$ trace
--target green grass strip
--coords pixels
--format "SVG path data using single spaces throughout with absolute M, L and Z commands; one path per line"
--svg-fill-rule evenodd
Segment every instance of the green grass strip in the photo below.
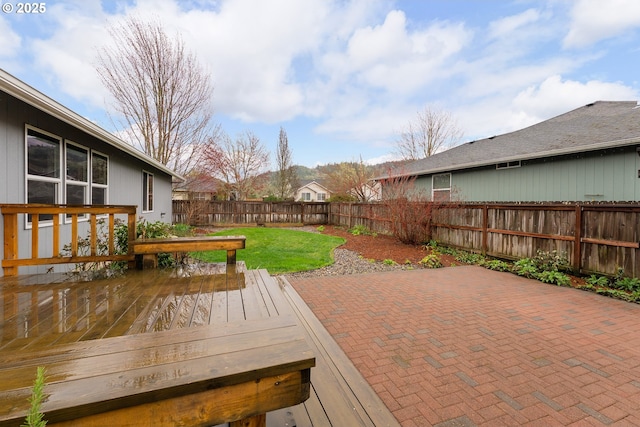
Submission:
M 223 236 L 246 235 L 246 248 L 237 251 L 237 260 L 244 261 L 248 269 L 266 269 L 271 274 L 280 274 L 311 270 L 332 264 L 334 260 L 333 253 L 335 248 L 345 243 L 344 238 L 282 228 L 274 228 L 258 227 L 256 228 L 241 228 L 227 229 L 210 235 Z M 226 258 L 226 253 L 222 251 L 192 253 L 192 257 L 208 262 L 224 262 Z

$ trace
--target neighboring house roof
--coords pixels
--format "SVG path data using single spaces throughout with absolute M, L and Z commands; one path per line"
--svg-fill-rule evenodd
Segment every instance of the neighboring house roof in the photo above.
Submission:
M 184 178 L 164 165 L 128 144 L 107 131 L 64 106 L 11 75 L 2 69 L 0 69 L 0 89 L 12 96 L 56 118 L 77 128 L 146 163 L 180 180 L 184 180 Z
M 311 180 L 307 181 L 297 189 L 298 192 L 307 187 L 309 187 L 313 184 L 314 184 L 320 187 L 330 193 L 330 190 L 318 181 L 316 180 Z
M 200 193 L 215 193 L 221 189 L 222 183 L 219 179 L 203 174 L 197 174 L 199 175 L 185 177 L 185 181 L 174 187 L 173 191 L 182 191 Z
M 426 158 L 409 163 L 395 170 L 390 176 L 423 175 L 478 167 L 513 161 L 549 157 L 624 146 L 640 143 L 640 107 L 636 101 L 598 101 L 542 122 L 517 131 L 466 143 Z

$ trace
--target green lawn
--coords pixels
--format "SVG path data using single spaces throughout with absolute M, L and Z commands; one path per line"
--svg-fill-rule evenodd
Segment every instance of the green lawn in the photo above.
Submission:
M 272 274 L 279 274 L 316 269 L 333 263 L 333 250 L 346 241 L 342 238 L 288 229 L 260 227 L 256 228 L 240 228 L 228 229 L 212 234 L 220 236 L 231 235 L 246 235 L 246 248 L 237 251 L 237 259 L 244 261 L 249 269 L 266 269 Z M 223 251 L 193 253 L 194 258 L 210 262 L 224 262 L 227 254 Z

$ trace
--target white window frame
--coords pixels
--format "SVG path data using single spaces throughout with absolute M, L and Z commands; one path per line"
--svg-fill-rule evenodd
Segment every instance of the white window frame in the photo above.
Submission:
M 109 204 L 109 171 L 110 167 L 109 156 L 101 152 L 95 150 L 91 150 L 90 157 L 90 182 L 91 190 L 89 198 L 91 204 L 93 205 L 93 194 L 94 188 L 100 188 L 105 190 L 105 199 L 104 204 Z M 107 170 L 106 171 L 106 184 L 100 184 L 93 181 L 94 155 L 96 155 L 105 158 Z
M 504 162 L 496 164 L 496 168 L 497 170 L 506 169 L 516 168 L 521 167 L 521 162 L 519 159 L 518 161 L 514 161 Z
M 83 205 L 89 204 L 91 172 L 90 165 L 91 150 L 87 147 L 69 140 L 65 140 L 63 157 L 64 161 L 64 169 L 65 173 L 64 176 L 63 191 L 65 204 L 69 205 L 68 198 L 68 187 L 69 185 L 73 186 L 84 187 L 84 198 Z M 85 172 L 86 176 L 86 181 L 79 181 L 70 179 L 67 173 L 69 146 L 76 147 L 86 152 L 86 168 Z M 88 220 L 88 214 L 78 215 L 78 220 Z M 71 215 L 65 215 L 65 223 L 71 223 Z
M 25 178 L 25 187 L 24 200 L 29 204 L 29 181 L 47 182 L 55 184 L 56 190 L 54 194 L 55 199 L 53 204 L 58 204 L 63 193 L 63 151 L 63 138 L 59 136 L 27 124 L 25 125 L 24 136 L 25 140 L 24 144 Z M 58 178 L 45 177 L 40 175 L 33 175 L 29 174 L 29 159 L 28 140 L 30 131 L 36 133 L 40 134 L 46 137 L 56 140 L 59 148 L 57 161 L 58 167 Z M 25 228 L 31 229 L 32 225 L 28 214 L 25 214 Z M 53 224 L 52 220 L 38 221 L 39 226 Z
M 143 191 L 142 198 L 143 196 L 142 213 L 149 213 L 154 211 L 154 202 L 153 198 L 154 188 L 154 174 L 148 171 L 143 170 Z M 149 178 L 151 178 L 151 191 L 149 191 Z
M 301 200 L 304 201 L 310 201 L 311 199 L 311 192 L 302 192 L 301 195 Z
M 440 174 L 436 174 L 432 175 L 432 201 L 450 201 L 451 197 L 451 193 L 452 173 L 442 173 Z M 449 179 L 449 187 L 435 188 L 435 183 L 436 177 L 440 177 L 448 175 Z M 443 199 L 436 197 L 436 193 L 447 193 L 447 198 Z
M 317 201 L 325 201 L 326 199 L 326 193 L 324 193 L 320 192 L 322 193 L 317 193 L 316 198 Z

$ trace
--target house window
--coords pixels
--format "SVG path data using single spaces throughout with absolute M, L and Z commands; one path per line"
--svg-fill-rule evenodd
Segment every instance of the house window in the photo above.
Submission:
M 310 201 L 311 199 L 311 193 L 307 192 L 303 193 L 302 194 L 301 200 L 304 201 Z
M 326 199 L 326 194 L 324 193 L 318 193 L 317 196 L 317 201 L 325 201 Z
M 26 146 L 27 179 L 26 192 L 27 203 L 55 204 L 59 203 L 59 195 L 61 183 L 61 138 L 56 136 L 27 127 Z M 52 221 L 52 215 L 40 215 L 38 220 L 45 221 Z M 28 223 L 32 220 L 28 215 Z
M 83 147 L 67 142 L 65 145 L 65 167 L 66 171 L 65 178 L 65 196 L 67 205 L 83 205 L 87 203 L 89 188 L 89 150 Z M 68 219 L 72 215 L 67 215 Z
M 496 169 L 503 169 L 512 168 L 521 167 L 521 161 L 510 161 L 512 162 L 507 162 L 496 164 Z
M 446 173 L 444 174 L 438 174 L 432 176 L 432 201 L 450 201 L 451 185 L 451 173 Z
M 153 190 L 154 178 L 153 174 L 149 173 L 150 172 L 143 171 L 143 212 L 149 212 L 153 211 Z
M 91 157 L 91 203 L 98 205 L 106 205 L 108 202 L 108 156 L 96 152 L 92 152 Z

